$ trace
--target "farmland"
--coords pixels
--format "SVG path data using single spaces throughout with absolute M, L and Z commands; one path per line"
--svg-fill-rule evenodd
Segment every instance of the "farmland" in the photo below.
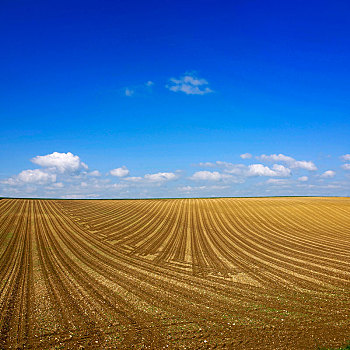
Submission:
M 166 348 L 282 349 L 312 349 L 341 346 L 350 340 L 350 198 L 219 198 L 213 199 L 97 200 L 42 200 L 0 199 L 0 348 L 67 349 L 85 348 L 158 349 Z

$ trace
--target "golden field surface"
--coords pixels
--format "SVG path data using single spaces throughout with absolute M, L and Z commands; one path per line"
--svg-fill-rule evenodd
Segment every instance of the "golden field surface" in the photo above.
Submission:
M 77 349 L 81 348 L 126 349 L 314 349 L 320 347 L 338 347 L 350 340 L 350 198 L 217 198 L 211 199 L 101 200 L 42 200 L 0 199 L 0 349 Z

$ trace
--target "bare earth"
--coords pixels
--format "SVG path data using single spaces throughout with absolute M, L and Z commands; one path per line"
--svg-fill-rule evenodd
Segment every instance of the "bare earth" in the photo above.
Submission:
M 312 349 L 341 346 L 350 340 L 350 198 L 280 198 L 228 199 L 107 200 L 0 200 L 0 349 L 75 349 L 79 348 L 158 349 Z

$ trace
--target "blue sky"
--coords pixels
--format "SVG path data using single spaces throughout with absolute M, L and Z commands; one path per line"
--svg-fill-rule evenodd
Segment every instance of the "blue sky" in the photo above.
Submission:
M 350 126 L 349 117 L 350 97 L 350 28 L 348 21 L 349 1 L 80 1 L 14 1 L 4 0 L 0 15 L 1 38 L 0 131 L 0 196 L 96 198 L 296 195 L 350 195 Z M 252 154 L 249 158 L 240 156 L 247 153 Z

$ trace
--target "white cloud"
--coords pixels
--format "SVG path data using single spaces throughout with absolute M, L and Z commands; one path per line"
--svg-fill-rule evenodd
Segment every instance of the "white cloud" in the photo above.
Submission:
M 37 185 L 45 184 L 56 181 L 56 174 L 51 174 L 46 172 L 39 169 L 33 169 L 35 170 L 28 169 L 30 170 L 24 170 L 17 175 L 16 177 L 8 179 L 9 180 L 8 184 L 12 185 L 21 184 L 39 184 Z
M 178 178 L 178 175 L 174 173 L 168 172 L 158 172 L 160 173 L 151 174 L 147 174 L 143 177 L 147 180 L 153 182 L 158 182 L 174 180 Z
M 284 167 L 283 165 L 275 164 L 273 165 L 272 169 L 262 164 L 253 164 L 248 166 L 248 175 L 251 176 L 259 176 L 280 177 L 286 177 L 290 176 L 291 172 L 289 168 Z
M 215 161 L 217 162 L 201 162 L 197 164 L 198 166 L 205 167 L 217 167 L 226 168 L 230 168 L 238 166 L 238 164 L 234 164 L 229 162 L 219 161 Z M 239 164 L 241 166 L 245 166 L 240 164 Z
M 208 171 L 197 171 L 199 172 L 195 172 L 189 179 L 193 180 L 218 181 L 222 180 L 231 179 L 232 177 L 231 175 L 225 174 L 220 173 L 216 171 L 212 172 Z
M 317 170 L 317 168 L 315 164 L 311 161 L 296 161 L 291 164 L 290 165 L 291 168 L 299 168 L 311 171 L 313 171 Z
M 119 190 L 127 188 L 129 185 L 127 184 L 112 184 L 111 187 L 112 189 L 116 189 Z
M 203 167 L 215 167 L 216 165 L 215 163 L 209 162 L 200 162 L 198 165 L 198 166 Z
M 202 95 L 213 92 L 208 86 L 208 82 L 204 79 L 197 78 L 194 74 L 188 74 L 178 78 L 180 79 L 171 78 L 170 81 L 173 84 L 165 86 L 170 90 L 174 92 L 182 92 L 188 95 Z
M 121 166 L 123 167 L 112 169 L 110 172 L 110 174 L 113 176 L 120 177 L 124 177 L 128 175 L 129 175 L 130 172 L 129 171 L 126 166 Z
M 102 174 L 97 170 L 95 170 L 90 172 L 89 171 L 88 175 L 94 177 L 100 177 Z
M 278 164 L 274 164 L 271 168 L 262 164 L 252 164 L 248 166 L 241 164 L 235 164 L 227 162 L 221 161 L 217 161 L 214 163 L 200 163 L 203 167 L 204 165 L 212 167 L 216 166 L 224 168 L 224 174 L 217 172 L 202 171 L 194 174 L 190 179 L 209 178 L 219 180 L 223 179 L 223 177 L 228 178 L 239 180 L 239 179 L 243 180 L 243 178 L 257 176 L 280 177 L 287 177 L 291 175 L 291 170 L 283 165 Z
M 303 182 L 309 181 L 307 180 L 309 179 L 308 176 L 302 176 L 298 178 L 298 181 Z
M 248 159 L 252 158 L 252 154 L 248 153 L 243 153 L 245 154 L 241 154 L 240 157 L 243 159 Z
M 76 173 L 82 169 L 88 169 L 88 166 L 80 160 L 79 156 L 74 155 L 70 152 L 65 153 L 53 152 L 54 153 L 43 156 L 37 156 L 31 159 L 33 163 L 49 169 L 51 171 L 62 173 Z
M 135 182 L 139 182 L 143 180 L 143 177 L 127 177 L 122 179 L 125 181 Z
M 121 90 L 120 90 L 123 95 L 127 97 L 131 97 L 135 95 L 140 95 L 149 94 L 152 92 L 152 88 L 155 84 L 153 81 L 149 80 L 146 82 L 145 82 L 133 85 L 126 87 L 121 88 Z
M 127 88 L 126 87 L 124 91 L 125 95 L 125 96 L 130 97 L 134 94 L 134 90 Z
M 221 161 L 218 161 L 214 162 L 202 162 L 198 164 L 199 166 L 204 167 L 217 167 L 224 168 L 224 173 L 229 173 L 235 175 L 244 175 L 244 173 L 247 169 L 247 166 L 242 164 L 234 164 L 229 162 Z
M 342 155 L 340 158 L 344 161 L 350 161 L 350 154 L 344 154 L 346 155 Z
M 322 178 L 333 178 L 336 174 L 336 172 L 331 170 L 327 170 L 329 171 L 326 171 L 322 174 L 319 176 Z
M 266 184 L 277 185 L 287 185 L 288 183 L 288 181 L 283 179 L 279 179 L 271 178 L 273 179 L 268 179 L 266 182 Z
M 248 167 L 246 165 L 240 164 L 234 164 L 226 162 L 217 161 L 217 164 L 225 168 L 224 172 L 227 173 L 238 176 L 247 176 Z
M 210 186 L 182 186 L 177 188 L 177 190 L 181 193 L 186 193 L 201 192 L 205 191 L 222 190 L 230 188 L 230 186 L 224 185 L 214 185 Z
M 80 194 L 67 194 L 69 195 L 64 195 L 60 196 L 60 198 L 65 199 L 84 199 L 97 198 L 100 196 L 97 194 L 86 194 L 88 195 Z
M 318 170 L 315 164 L 311 161 L 303 161 L 305 160 L 300 161 L 296 160 L 292 157 L 281 154 L 276 154 L 266 155 L 264 154 L 255 158 L 259 159 L 263 161 L 280 162 L 285 162 L 291 168 L 299 168 L 312 171 Z
M 151 183 L 159 183 L 174 180 L 178 178 L 179 174 L 174 173 L 170 172 L 161 172 L 157 173 L 151 174 L 146 174 L 142 177 L 126 177 L 121 180 L 138 183 L 136 182 Z
M 295 159 L 291 157 L 283 155 L 284 154 L 274 154 L 268 155 L 262 154 L 261 156 L 257 156 L 256 158 L 261 160 L 270 161 L 275 161 L 289 162 L 293 162 Z
M 64 184 L 61 182 L 54 182 L 49 184 L 44 187 L 47 190 L 55 190 L 53 191 L 61 189 L 64 187 Z
M 102 174 L 97 170 L 89 170 L 77 155 L 70 153 L 55 153 L 35 157 L 31 160 L 38 165 L 36 170 L 24 170 L 9 178 L 0 181 L 0 192 L 3 196 L 18 197 L 41 197 L 58 198 L 66 195 L 78 198 L 130 198 L 153 197 L 184 197 L 230 195 L 238 196 L 273 195 L 324 195 L 347 195 L 349 191 L 350 161 L 340 164 L 348 173 L 343 172 L 344 182 L 333 182 L 336 169 L 318 173 L 321 175 L 300 176 L 294 169 L 300 167 L 302 162 L 281 154 L 272 155 L 263 157 L 268 163 L 257 161 L 251 161 L 245 155 L 241 159 L 248 159 L 248 164 L 236 164 L 223 161 L 203 162 L 197 165 L 203 167 L 194 170 L 180 181 L 175 181 L 182 176 L 181 171 L 167 172 L 145 173 L 141 176 L 129 176 L 130 172 L 125 166 L 111 170 Z M 248 181 L 249 186 L 232 185 Z M 310 165 L 302 164 L 306 168 L 311 169 Z M 298 175 L 291 177 L 293 171 Z
M 17 182 L 16 177 L 12 177 L 8 178 L 3 180 L 2 179 L 0 183 L 5 185 L 14 186 L 18 184 L 18 180 Z

